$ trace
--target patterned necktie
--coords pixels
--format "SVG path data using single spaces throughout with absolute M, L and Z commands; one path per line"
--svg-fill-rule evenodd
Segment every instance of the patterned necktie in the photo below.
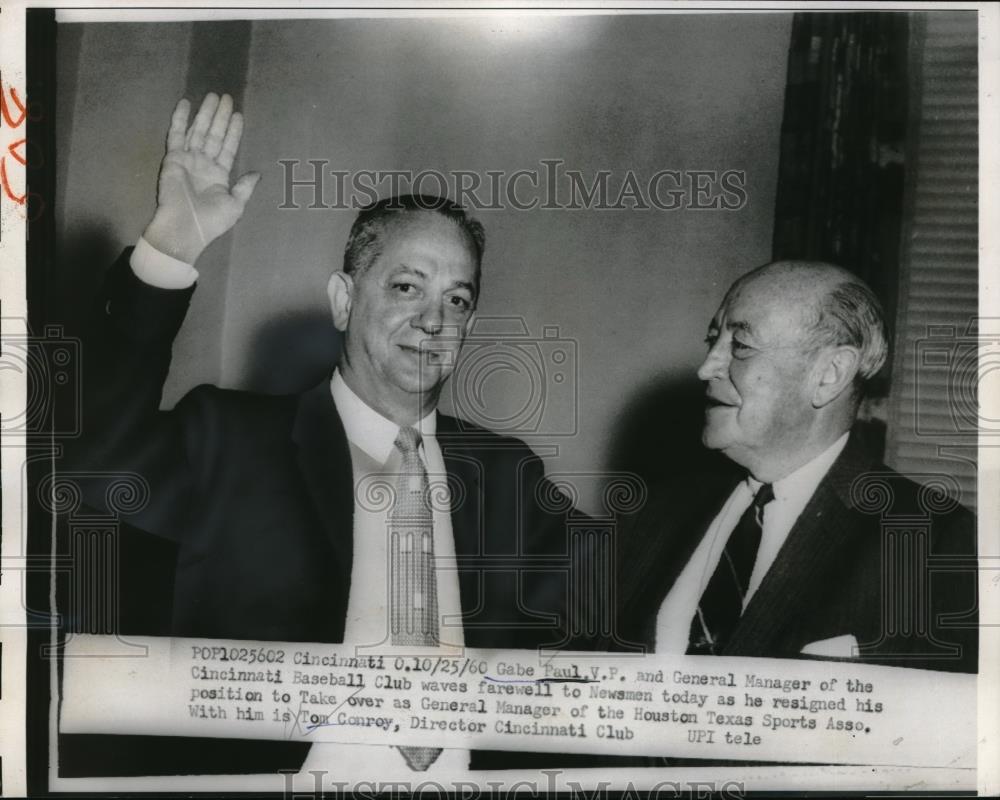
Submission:
M 438 602 L 433 543 L 433 514 L 430 506 L 428 476 L 418 453 L 421 438 L 418 431 L 410 427 L 402 427 L 394 444 L 402 454 L 402 466 L 396 481 L 394 503 L 389 515 L 390 581 L 390 628 L 392 645 L 437 646 L 439 638 Z M 440 756 L 441 748 L 406 746 L 398 746 L 410 769 L 424 771 Z
M 741 517 L 726 543 L 722 556 L 702 596 L 691 624 L 687 654 L 700 655 L 721 655 L 739 621 L 762 535 L 763 513 L 764 506 L 775 498 L 771 484 L 763 484 L 750 505 Z

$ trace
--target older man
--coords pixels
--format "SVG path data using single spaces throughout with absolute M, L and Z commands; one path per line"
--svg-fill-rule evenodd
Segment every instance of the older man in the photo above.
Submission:
M 84 418 L 86 436 L 74 461 L 105 470 L 136 472 L 150 483 L 149 503 L 127 518 L 131 525 L 177 543 L 177 565 L 169 634 L 186 636 L 352 643 L 361 647 L 404 645 L 411 648 L 524 647 L 558 643 L 564 595 L 557 575 L 519 569 L 545 555 L 556 569 L 568 546 L 561 516 L 543 510 L 537 499 L 552 495 L 539 460 L 523 442 L 462 424 L 436 412 L 439 393 L 453 366 L 477 301 L 484 236 L 482 227 L 447 199 L 405 196 L 382 201 L 358 214 L 346 246 L 343 269 L 331 277 L 328 288 L 334 323 L 344 334 L 343 354 L 333 375 L 300 396 L 270 397 L 203 386 L 193 390 L 169 413 L 157 410 L 175 336 L 184 318 L 198 274 L 194 265 L 205 248 L 238 221 L 258 179 L 250 173 L 229 184 L 243 125 L 228 96 L 208 95 L 190 126 L 188 102 L 180 101 L 173 115 L 160 175 L 157 211 L 138 244 L 113 267 L 93 337 L 88 341 Z M 281 743 L 211 743 L 168 740 L 159 754 L 162 771 L 270 771 L 301 766 L 309 745 Z M 336 776 L 396 773 L 468 766 L 468 752 L 409 747 L 382 752 L 380 748 L 331 745 L 314 749 L 307 764 Z M 104 497 L 99 480 L 87 494 L 98 505 Z
M 623 542 L 620 635 L 655 652 L 770 657 L 824 657 L 857 658 L 885 664 L 955 671 L 976 671 L 975 520 L 968 510 L 884 467 L 853 427 L 865 386 L 885 362 L 887 347 L 881 307 L 868 287 L 852 273 L 830 264 L 786 261 L 765 265 L 735 282 L 708 327 L 708 353 L 697 374 L 707 387 L 703 444 L 726 455 L 743 473 L 733 481 L 710 475 L 664 491 Z

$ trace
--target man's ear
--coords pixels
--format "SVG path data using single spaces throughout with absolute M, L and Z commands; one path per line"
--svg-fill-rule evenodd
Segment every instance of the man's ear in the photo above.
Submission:
M 328 283 L 327 290 L 335 327 L 342 332 L 346 330 L 351 311 L 354 282 L 351 276 L 341 270 L 332 274 Z
M 856 348 L 844 345 L 826 349 L 820 357 L 818 368 L 818 380 L 813 393 L 813 407 L 820 408 L 825 406 L 840 396 L 851 387 L 857 374 L 861 354 Z

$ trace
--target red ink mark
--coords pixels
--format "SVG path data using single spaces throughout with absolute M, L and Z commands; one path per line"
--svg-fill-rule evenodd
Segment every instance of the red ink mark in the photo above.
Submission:
M 20 205 L 24 205 L 26 198 L 26 193 L 19 195 L 14 194 L 10 187 L 9 181 L 7 175 L 5 158 L 0 158 L 0 178 L 4 191 L 8 198 Z
M 12 143 L 8 148 L 8 152 L 22 165 L 26 165 L 27 163 L 26 157 L 17 151 L 17 148 L 21 148 L 22 152 L 25 149 L 20 147 L 26 144 L 26 138 L 22 138 Z
M 26 107 L 19 97 L 16 89 L 12 86 L 6 89 L 0 83 L 0 116 L 7 126 L 14 129 L 21 127 L 26 117 Z M 24 205 L 27 197 L 27 191 L 19 195 L 12 188 L 7 173 L 6 154 L 0 157 L 0 184 L 8 198 L 19 205 Z M 26 138 L 20 138 L 7 146 L 6 151 L 11 156 L 22 166 L 26 166 L 27 162 L 26 153 Z M 11 114 L 10 104 L 17 108 L 18 114 L 16 118 Z
M 18 96 L 16 89 L 14 87 L 10 87 L 9 91 L 11 99 L 21 114 L 16 121 L 11 116 L 9 111 L 5 94 L 0 86 L 0 114 L 7 125 L 13 128 L 19 127 L 23 121 L 26 115 L 26 109 L 23 103 Z

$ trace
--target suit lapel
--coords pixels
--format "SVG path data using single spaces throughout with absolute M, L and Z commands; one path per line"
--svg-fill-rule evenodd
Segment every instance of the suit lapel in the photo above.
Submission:
M 482 536 L 483 532 L 481 481 L 479 462 L 469 450 L 468 445 L 461 445 L 461 435 L 454 418 L 438 413 L 437 434 L 448 478 L 452 499 L 451 513 L 452 529 L 459 577 L 460 597 L 464 617 L 473 614 L 479 605 L 480 586 L 479 571 L 467 561 L 483 556 Z
M 846 509 L 829 487 L 820 485 L 794 525 L 773 564 L 750 601 L 726 649 L 726 654 L 746 654 L 747 650 L 760 655 L 775 655 L 789 645 L 781 636 L 786 630 L 797 627 L 796 623 L 802 616 L 816 612 L 804 600 L 803 593 L 824 583 L 823 575 L 842 551 L 851 533 Z
M 631 531 L 624 533 L 628 540 L 622 544 L 624 553 L 618 572 L 618 590 L 624 594 L 621 623 L 630 629 L 636 623 L 640 627 L 631 633 L 648 646 L 654 646 L 656 620 L 660 607 L 721 507 L 740 479 L 725 475 L 704 475 L 681 491 L 673 491 L 652 503 Z
M 347 438 L 333 401 L 328 380 L 324 380 L 320 385 L 300 396 L 291 437 L 297 446 L 298 464 L 327 540 L 333 548 L 338 574 L 331 581 L 331 591 L 343 592 L 342 604 L 345 609 L 350 585 L 353 550 L 353 475 Z
M 800 628 L 799 622 L 816 611 L 806 600 L 806 594 L 829 582 L 827 577 L 851 547 L 851 540 L 858 532 L 851 519 L 850 485 L 856 477 L 870 468 L 872 461 L 856 436 L 852 434 L 844 450 L 821 482 L 793 526 L 778 555 L 747 607 L 725 651 L 726 655 L 793 655 L 798 653 L 801 643 L 789 639 L 786 632 Z

